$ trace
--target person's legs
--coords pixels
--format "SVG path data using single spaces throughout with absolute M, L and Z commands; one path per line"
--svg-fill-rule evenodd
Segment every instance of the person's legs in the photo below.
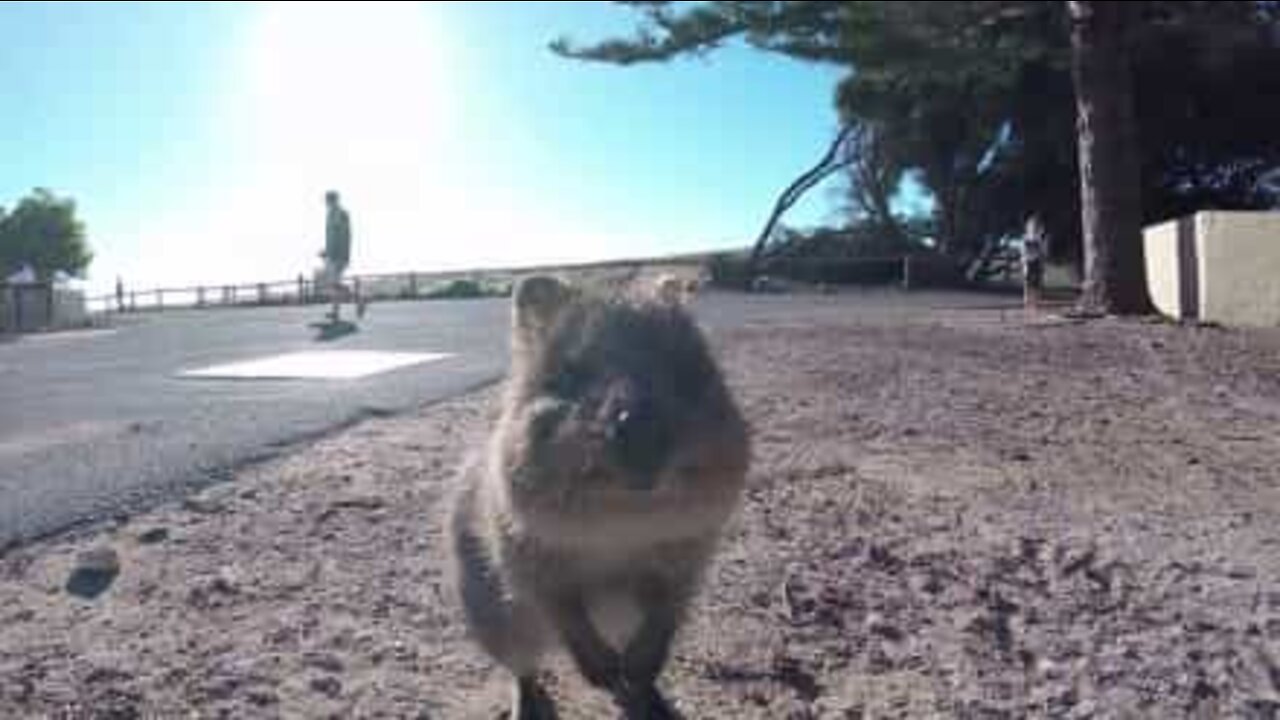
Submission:
M 1043 281 L 1043 263 L 1039 261 L 1032 261 L 1027 264 L 1024 281 L 1024 305 L 1029 310 L 1036 310 L 1040 304 Z
M 328 316 L 332 322 L 338 322 L 342 288 L 342 275 L 344 268 L 341 266 L 331 262 L 326 262 L 326 266 L 325 271 L 327 288 L 330 296 L 331 306 L 331 310 Z

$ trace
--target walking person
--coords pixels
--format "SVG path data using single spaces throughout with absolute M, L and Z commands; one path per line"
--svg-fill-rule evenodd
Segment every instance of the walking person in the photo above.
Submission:
M 326 193 L 325 198 L 327 208 L 325 249 L 320 255 L 325 261 L 323 275 L 326 288 L 331 300 L 332 308 L 327 317 L 333 323 L 338 322 L 341 298 L 346 291 L 342 281 L 343 276 L 349 264 L 352 237 L 350 215 L 342 205 L 337 191 L 330 190 Z M 357 316 L 362 317 L 366 308 L 362 297 L 354 297 L 357 304 Z

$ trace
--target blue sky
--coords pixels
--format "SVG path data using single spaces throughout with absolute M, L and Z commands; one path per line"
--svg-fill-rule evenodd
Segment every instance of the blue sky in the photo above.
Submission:
M 626 10 L 605 2 L 325 3 L 7 3 L 0 4 L 0 60 L 7 96 L 0 122 L 0 204 L 9 205 L 37 185 L 77 199 L 97 257 L 90 271 L 91 289 L 109 288 L 117 274 L 137 286 L 285 279 L 313 269 L 323 237 L 323 190 L 336 187 L 348 202 L 355 230 L 352 269 L 358 271 L 418 270 L 660 254 L 741 245 L 754 236 L 776 193 L 823 150 L 836 125 L 830 99 L 838 71 L 731 48 L 704 59 L 628 68 L 569 62 L 546 51 L 547 41 L 564 32 L 583 41 L 629 29 L 635 18 Z M 789 220 L 802 225 L 828 218 L 837 205 L 836 190 L 828 186 L 797 207 Z

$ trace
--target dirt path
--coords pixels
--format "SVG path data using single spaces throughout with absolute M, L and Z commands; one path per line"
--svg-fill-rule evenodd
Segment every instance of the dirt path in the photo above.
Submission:
M 845 310 L 778 314 L 712 335 L 754 429 L 756 457 L 747 498 L 665 677 L 668 691 L 690 718 L 1001 717 L 1280 717 L 1280 332 L 1242 332 L 1123 322 L 1032 326 L 988 310 L 864 314 L 854 299 Z M 453 466 L 484 429 L 495 394 L 490 390 L 407 417 L 371 421 L 284 459 L 243 470 L 229 483 L 90 537 L 39 544 L 0 557 L 0 717 L 368 717 L 493 718 L 506 698 L 502 679 L 466 641 L 442 577 L 441 503 Z M 105 544 L 119 552 L 123 571 L 96 600 L 77 599 L 63 589 L 78 552 Z M 605 703 L 565 672 L 553 676 L 568 718 L 610 717 Z

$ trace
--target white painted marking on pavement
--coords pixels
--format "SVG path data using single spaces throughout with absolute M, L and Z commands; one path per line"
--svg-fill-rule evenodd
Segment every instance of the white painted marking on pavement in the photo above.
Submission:
M 117 334 L 117 329 L 91 329 L 89 330 L 69 330 L 35 333 L 18 336 L 21 341 L 27 343 L 44 343 L 103 337 Z
M 180 375 L 184 377 L 201 378 L 250 379 L 355 379 L 406 367 L 448 358 L 451 354 L 344 350 L 340 351 L 309 351 L 284 354 L 184 371 Z

